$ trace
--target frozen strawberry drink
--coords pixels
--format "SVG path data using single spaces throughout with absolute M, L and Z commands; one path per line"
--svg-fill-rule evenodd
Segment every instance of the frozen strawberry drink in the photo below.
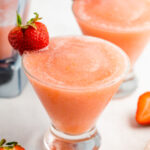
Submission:
M 144 48 L 150 39 L 150 0 L 73 0 L 73 11 L 75 15 L 77 21 L 82 31 L 85 35 L 89 35 L 105 39 L 114 43 L 123 49 L 129 57 L 132 65 L 133 66 L 138 58 L 141 54 Z M 118 97 L 122 97 L 127 95 L 136 89 L 137 85 L 136 80 L 132 71 L 126 77 L 124 84 L 121 87 L 118 93 Z
M 93 129 L 99 116 L 103 110 L 117 90 L 122 81 L 125 74 L 129 68 L 129 64 L 127 56 L 117 47 L 103 40 L 95 38 L 83 36 L 76 37 L 59 37 L 50 39 L 50 44 L 48 48 L 42 51 L 25 53 L 23 59 L 24 68 L 27 75 L 36 92 L 44 106 L 48 114 L 51 119 L 54 129 L 66 134 L 75 136 L 77 135 L 81 135 Z M 57 135 L 61 137 L 61 134 Z

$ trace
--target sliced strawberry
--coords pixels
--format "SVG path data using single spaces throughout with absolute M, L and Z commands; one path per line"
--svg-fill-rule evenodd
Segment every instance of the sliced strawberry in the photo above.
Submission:
M 150 92 L 147 92 L 145 93 L 139 97 L 137 109 L 136 116 L 136 120 L 139 124 L 144 125 L 150 125 Z

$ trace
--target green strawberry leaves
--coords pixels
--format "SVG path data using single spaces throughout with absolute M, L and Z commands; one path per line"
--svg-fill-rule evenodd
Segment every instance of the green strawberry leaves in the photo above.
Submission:
M 37 21 L 42 19 L 42 18 L 38 16 L 40 15 L 36 12 L 34 12 L 35 17 L 30 19 L 26 24 L 27 25 L 22 25 L 22 20 L 21 16 L 17 13 L 17 23 L 18 27 L 21 27 L 22 29 L 26 29 L 30 26 L 34 28 L 34 29 L 38 29 L 37 28 L 35 24 L 36 21 L 37 23 Z

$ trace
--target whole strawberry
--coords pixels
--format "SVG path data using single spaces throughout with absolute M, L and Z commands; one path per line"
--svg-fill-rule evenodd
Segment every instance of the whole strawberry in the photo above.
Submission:
M 48 31 L 46 27 L 43 23 L 37 21 L 40 20 L 42 20 L 41 19 L 37 13 L 33 13 L 35 14 L 35 18 L 32 18 L 32 19 L 28 21 L 26 25 L 22 25 L 22 23 L 21 18 L 19 14 L 17 14 L 17 26 L 15 27 L 9 32 L 8 39 L 11 45 L 14 49 L 19 51 L 21 55 L 25 51 L 38 50 L 43 48 L 47 46 L 48 46 L 49 42 L 49 36 Z
M 7 144 L 5 139 L 2 139 L 0 142 L 0 150 L 26 150 L 24 148 L 17 144 L 19 143 L 16 142 L 8 142 Z

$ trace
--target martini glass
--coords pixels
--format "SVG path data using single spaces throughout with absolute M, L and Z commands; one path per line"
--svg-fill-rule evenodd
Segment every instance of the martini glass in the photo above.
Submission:
M 117 90 L 130 67 L 128 58 L 124 52 L 118 47 L 104 40 L 97 38 L 85 36 L 69 36 L 65 37 L 51 38 L 49 47 L 37 52 L 28 52 L 23 55 L 23 65 L 26 74 L 47 112 L 51 120 L 50 127 L 44 138 L 44 144 L 48 150 L 62 150 L 66 149 L 73 150 L 98 150 L 100 146 L 100 136 L 96 128 L 96 122 L 99 116 L 102 112 Z
M 149 40 L 150 36 L 150 1 L 146 0 L 73 0 L 73 11 L 76 19 L 83 33 L 83 34 L 98 37 L 109 41 L 117 45 L 123 49 L 129 57 L 131 62 L 131 68 L 129 72 L 124 80 L 114 98 L 121 98 L 126 96 L 132 93 L 137 87 L 137 79 L 133 71 L 134 64 L 144 49 Z

